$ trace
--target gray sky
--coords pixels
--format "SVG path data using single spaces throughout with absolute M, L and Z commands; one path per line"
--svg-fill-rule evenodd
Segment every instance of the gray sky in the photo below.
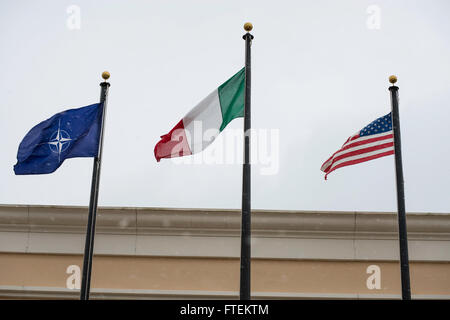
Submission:
M 450 107 L 450 1 L 236 1 L 23 1 L 3 0 L 0 4 L 0 133 L 2 138 L 0 164 L 0 203 L 88 205 L 92 170 L 92 159 L 68 159 L 53 175 L 15 176 L 13 172 L 19 142 L 34 125 L 65 109 L 84 106 L 98 102 L 100 75 L 105 69 L 111 72 L 99 205 L 115 206 L 241 208 L 242 169 L 240 164 L 177 164 L 170 160 L 157 163 L 152 151 L 160 135 L 167 133 L 193 106 L 242 67 L 244 63 L 243 23 L 250 20 L 254 25 L 252 103 L 252 126 L 256 129 L 279 129 L 279 171 L 272 175 L 261 175 L 261 164 L 255 164 L 252 174 L 252 207 L 262 209 L 351 210 L 396 211 L 394 157 L 390 156 L 337 170 L 325 182 L 319 166 L 351 135 L 372 121 L 390 111 L 388 76 L 395 73 L 398 77 L 407 211 L 450 212 L 450 169 L 446 162 L 450 157 Z M 80 29 L 68 29 L 67 20 L 73 17 L 66 9 L 72 5 L 80 7 Z M 366 11 L 371 4 L 380 9 L 380 26 L 374 29 L 372 14 Z M 236 119 L 224 132 L 241 129 L 244 120 Z

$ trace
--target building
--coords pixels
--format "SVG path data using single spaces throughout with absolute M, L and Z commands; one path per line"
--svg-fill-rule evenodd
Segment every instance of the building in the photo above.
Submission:
M 110 208 L 99 208 L 90 299 L 239 299 L 240 210 L 138 208 Z M 252 297 L 262 299 L 397 299 L 401 298 L 397 213 L 371 212 L 329 212 L 253 210 L 252 215 Z M 88 211 L 86 207 L 0 205 L 0 299 L 79 299 L 79 287 Z M 450 214 L 434 213 L 408 213 L 407 217 L 412 293 L 414 298 L 450 299 Z

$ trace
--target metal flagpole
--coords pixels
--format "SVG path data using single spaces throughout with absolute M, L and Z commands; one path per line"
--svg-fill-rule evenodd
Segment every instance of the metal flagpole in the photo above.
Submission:
M 394 85 L 397 81 L 397 76 L 390 76 L 389 80 L 392 85 L 388 88 L 391 94 L 392 116 L 392 122 L 394 139 L 395 161 L 396 174 L 397 196 L 398 217 L 399 231 L 400 258 L 401 272 L 402 298 L 404 300 L 411 300 L 411 298 L 409 264 L 408 253 L 407 232 L 405 206 L 404 186 L 403 173 L 401 149 L 400 125 L 398 103 L 398 87 Z
M 244 28 L 247 32 L 243 37 L 246 45 L 245 58 L 245 91 L 244 114 L 244 152 L 243 175 L 242 204 L 241 242 L 240 275 L 240 300 L 250 300 L 251 296 L 250 291 L 250 275 L 251 253 L 251 176 L 250 153 L 251 106 L 251 44 L 254 37 L 249 33 L 253 27 L 251 23 L 245 23 Z
M 90 286 L 92 266 L 92 261 L 94 245 L 95 228 L 96 220 L 99 187 L 102 151 L 104 127 L 105 122 L 108 90 L 110 85 L 107 80 L 110 76 L 109 72 L 106 71 L 102 73 L 102 77 L 105 81 L 100 84 L 101 88 L 100 101 L 102 108 L 103 108 L 98 150 L 98 155 L 94 158 L 93 167 L 93 173 L 92 178 L 88 220 L 87 226 L 85 248 L 84 255 L 82 279 L 80 296 L 80 300 L 89 300 Z

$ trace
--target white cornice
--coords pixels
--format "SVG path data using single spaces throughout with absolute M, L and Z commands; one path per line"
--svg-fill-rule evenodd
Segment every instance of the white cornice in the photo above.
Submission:
M 397 214 L 392 212 L 298 211 L 252 210 L 252 236 L 285 238 L 296 237 L 359 239 L 397 239 Z M 103 234 L 116 234 L 204 236 L 227 236 L 234 237 L 239 236 L 240 228 L 240 210 L 204 209 L 137 208 L 103 207 L 99 209 L 96 228 L 97 232 Z M 8 232 L 12 231 L 70 233 L 85 233 L 87 219 L 87 207 L 65 206 L 50 206 L 0 205 L 0 231 Z M 436 213 L 407 213 L 408 239 L 450 240 L 450 214 Z
M 252 258 L 275 259 L 358 260 L 387 261 L 398 260 L 397 214 L 385 212 L 344 212 L 298 211 L 252 210 Z M 99 209 L 96 232 L 95 254 L 123 255 L 239 258 L 240 210 L 145 208 L 117 208 L 105 207 Z M 83 250 L 88 211 L 86 207 L 0 205 L 0 252 L 71 254 L 81 254 Z M 416 261 L 450 261 L 449 243 L 450 239 L 450 215 L 441 213 L 407 213 L 407 219 L 410 259 Z

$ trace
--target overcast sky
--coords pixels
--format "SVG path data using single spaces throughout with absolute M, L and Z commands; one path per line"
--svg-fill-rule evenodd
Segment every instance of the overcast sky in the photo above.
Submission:
M 394 157 L 390 156 L 337 170 L 325 181 L 319 166 L 350 136 L 378 117 L 390 112 L 388 75 L 396 74 L 398 78 L 407 211 L 434 212 L 450 212 L 450 170 L 447 162 L 450 157 L 450 36 L 450 1 L 279 1 L 110 1 L 24 1 L 2 0 L 0 4 L 0 131 L 1 137 L 0 178 L 0 204 L 37 204 L 88 205 L 92 171 L 92 158 L 68 159 L 53 175 L 15 176 L 13 170 L 20 141 L 33 126 L 60 111 L 99 102 L 101 72 L 107 70 L 111 73 L 99 205 L 113 206 L 241 208 L 242 167 L 236 160 L 234 164 L 181 163 L 171 160 L 155 161 L 153 150 L 161 135 L 167 133 L 195 104 L 244 66 L 243 22 L 250 21 L 254 24 L 252 54 L 252 127 L 261 132 L 277 132 L 278 143 L 268 143 L 272 165 L 278 160 L 278 170 L 268 175 L 261 170 L 269 164 L 255 163 L 252 173 L 252 207 L 260 209 L 396 211 Z M 243 119 L 235 119 L 212 145 L 227 145 L 223 152 L 242 158 L 242 146 L 222 143 L 227 136 L 242 129 Z

